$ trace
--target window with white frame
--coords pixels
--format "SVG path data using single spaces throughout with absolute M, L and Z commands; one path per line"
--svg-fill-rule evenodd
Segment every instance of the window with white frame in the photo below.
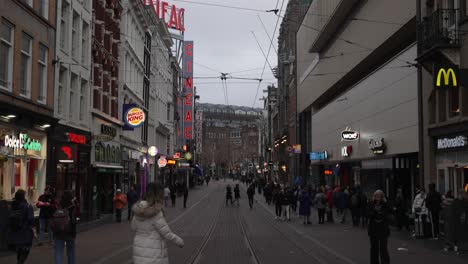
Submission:
M 12 86 L 12 78 L 13 56 L 13 45 L 14 27 L 10 24 L 4 21 L 0 25 L 0 83 L 0 87 L 1 87 L 11 92 Z
M 47 66 L 48 48 L 45 46 L 41 44 L 39 47 L 38 69 L 38 76 L 39 80 L 38 85 L 38 101 L 42 103 L 46 103 L 47 89 Z
M 21 44 L 21 53 L 20 76 L 20 95 L 30 98 L 31 94 L 31 66 L 32 44 L 32 37 L 25 33 L 23 33 Z
M 63 1 L 62 2 L 61 14 L 60 31 L 60 48 L 65 51 L 67 51 L 68 45 L 68 18 L 69 6 L 67 2 Z
M 63 115 L 64 113 L 64 109 L 65 91 L 67 83 L 67 71 L 65 68 L 61 68 L 60 72 L 59 73 L 58 97 L 57 102 L 58 103 L 57 107 L 57 111 L 59 115 Z
M 79 36 L 80 17 L 79 14 L 77 12 L 73 12 L 72 29 L 72 41 L 71 45 L 72 51 L 71 49 L 72 57 L 76 60 L 78 60 L 79 50 L 79 43 L 80 45 Z
M 79 119 L 80 121 L 84 121 L 85 120 L 85 116 L 87 109 L 86 105 L 87 101 L 86 100 L 87 88 L 88 82 L 84 79 L 81 80 L 80 96 L 80 100 L 79 105 L 80 109 L 79 114 Z
M 72 74 L 71 77 L 71 85 L 69 101 L 69 118 L 70 120 L 74 120 L 74 114 L 76 110 L 76 96 L 78 92 L 78 77 L 76 74 Z
M 40 0 L 39 9 L 39 14 L 45 18 L 48 19 L 49 0 Z
M 89 26 L 87 23 L 83 21 L 82 27 L 81 54 L 81 62 L 83 65 L 87 65 L 88 63 L 88 59 L 89 51 L 88 53 L 89 41 Z

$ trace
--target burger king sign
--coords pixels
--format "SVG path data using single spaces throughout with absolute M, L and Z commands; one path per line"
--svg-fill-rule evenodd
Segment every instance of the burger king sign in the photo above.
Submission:
M 136 107 L 131 107 L 125 112 L 124 117 L 125 124 L 132 128 L 136 128 L 142 126 L 146 119 L 146 115 L 142 108 Z

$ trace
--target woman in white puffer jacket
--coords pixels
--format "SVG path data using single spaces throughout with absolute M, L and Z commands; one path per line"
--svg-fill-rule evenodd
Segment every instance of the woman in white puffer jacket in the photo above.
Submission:
M 134 216 L 132 223 L 132 229 L 135 233 L 133 245 L 133 264 L 169 264 L 166 241 L 170 241 L 181 247 L 185 246 L 183 240 L 171 231 L 165 219 L 163 209 L 163 190 L 154 183 L 149 183 L 147 189 L 147 193 L 145 194 L 143 199 L 135 204 L 132 209 Z

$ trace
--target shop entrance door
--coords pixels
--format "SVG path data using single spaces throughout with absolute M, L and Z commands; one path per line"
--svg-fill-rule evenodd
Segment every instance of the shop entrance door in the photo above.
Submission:
M 454 196 L 457 197 L 461 195 L 465 192 L 465 188 L 468 183 L 468 167 L 463 166 L 465 167 L 449 167 L 448 170 L 448 189 L 446 190 L 452 190 Z

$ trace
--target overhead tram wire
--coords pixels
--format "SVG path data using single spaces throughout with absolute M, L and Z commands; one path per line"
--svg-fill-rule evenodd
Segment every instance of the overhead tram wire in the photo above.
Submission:
M 272 36 L 271 38 L 267 30 L 265 25 L 262 20 L 259 14 L 257 14 L 257 16 L 264 30 L 270 41 L 271 42 L 273 42 Z M 278 52 L 276 48 L 273 45 L 273 48 L 275 52 L 277 55 L 278 57 Z
M 269 48 L 266 56 L 265 61 L 260 79 L 264 78 L 263 77 L 267 62 L 269 65 L 268 57 L 270 53 L 273 42 L 270 42 Z M 257 88 L 256 94 L 253 101 L 252 107 L 254 107 L 258 97 L 259 90 L 261 85 L 261 81 L 260 81 Z M 274 39 L 276 33 L 277 27 L 278 29 L 279 20 L 280 16 L 278 14 L 278 16 L 275 27 L 273 32 L 272 39 Z M 284 5 L 284 0 L 282 0 L 282 2 L 281 6 L 279 10 L 283 10 L 282 9 Z M 278 8 L 279 0 L 277 0 L 276 8 Z M 273 70 L 270 64 L 270 67 L 273 73 Z M 261 46 L 260 47 L 261 49 Z M 262 52 L 263 54 L 263 51 Z
M 240 10 L 256 12 L 266 12 L 266 10 L 257 9 L 251 8 L 242 7 L 225 5 L 209 3 L 202 2 L 198 2 L 185 0 L 172 0 L 175 2 L 179 2 L 193 4 L 209 6 L 216 7 L 226 8 Z
M 269 64 L 267 65 L 269 66 L 271 71 L 273 72 L 273 68 L 270 63 L 267 56 L 263 50 L 254 32 L 252 30 L 251 32 L 255 39 L 263 55 L 266 60 L 265 64 Z M 262 78 L 265 70 L 265 67 L 263 68 L 262 69 Z M 271 43 L 270 44 L 271 46 Z

